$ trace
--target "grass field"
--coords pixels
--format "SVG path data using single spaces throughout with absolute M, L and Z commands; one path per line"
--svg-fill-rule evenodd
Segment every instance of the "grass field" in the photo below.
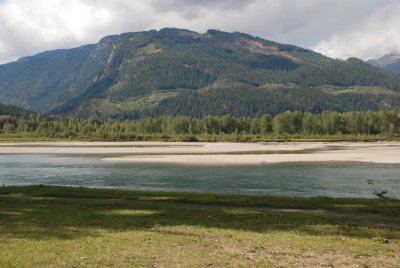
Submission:
M 28 187 L 0 187 L 0 267 L 250 267 L 400 267 L 400 201 L 388 199 L 347 199 L 311 198 L 255 197 L 201 194 L 141 192 L 58 187 L 32 186 Z

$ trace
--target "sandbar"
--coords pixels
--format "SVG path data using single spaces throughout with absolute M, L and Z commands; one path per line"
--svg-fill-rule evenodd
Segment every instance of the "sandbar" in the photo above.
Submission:
M 175 142 L 27 142 L 23 143 L 13 142 L 2 142 L 0 146 L 0 154 L 95 154 L 102 155 L 104 161 L 113 162 L 144 163 L 196 164 L 230 164 L 234 165 L 247 164 L 266 164 L 300 162 L 357 162 L 391 164 L 400 164 L 400 142 L 339 142 L 335 143 L 323 142 L 302 142 L 272 143 L 221 143 Z

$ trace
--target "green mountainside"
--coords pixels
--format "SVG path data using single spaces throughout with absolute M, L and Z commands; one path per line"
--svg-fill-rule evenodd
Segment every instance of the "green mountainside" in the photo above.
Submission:
M 125 119 L 164 115 L 188 115 L 198 117 L 210 114 L 217 115 L 230 114 L 238 116 L 260 115 L 266 113 L 275 114 L 289 110 L 307 111 L 317 113 L 327 110 L 338 111 L 400 109 L 400 76 L 385 71 L 354 58 L 345 61 L 332 59 L 303 48 L 273 42 L 241 33 L 228 33 L 215 30 L 202 34 L 186 30 L 166 28 L 162 30 L 122 34 L 103 38 L 98 44 L 72 49 L 47 52 L 0 66 L 0 101 L 15 104 L 52 115 L 89 117 L 94 115 L 106 119 Z
M 65 49 L 46 52 L 30 57 L 22 58 L 15 62 L 0 65 L 0 101 L 26 107 L 35 111 L 46 112 L 84 93 L 98 78 L 101 74 L 110 56 L 114 43 L 123 36 L 111 36 L 102 39 L 97 45 L 88 45 L 72 49 Z

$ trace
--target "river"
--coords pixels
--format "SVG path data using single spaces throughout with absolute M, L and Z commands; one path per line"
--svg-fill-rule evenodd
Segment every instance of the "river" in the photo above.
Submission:
M 138 190 L 196 192 L 254 195 L 302 196 L 357 197 L 373 197 L 374 186 L 377 191 L 387 190 L 390 197 L 400 198 L 400 164 L 333 163 L 296 163 L 257 165 L 188 165 L 145 163 L 124 163 L 106 162 L 101 159 L 110 155 L 54 154 L 1 154 L 0 159 L 0 185 L 8 186 L 13 185 L 34 185 L 38 184 L 128 189 Z

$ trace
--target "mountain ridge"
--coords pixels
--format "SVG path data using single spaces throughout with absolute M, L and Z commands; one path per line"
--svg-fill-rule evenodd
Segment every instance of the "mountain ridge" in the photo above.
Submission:
M 133 32 L 104 37 L 97 43 L 76 48 L 51 51 L 24 58 L 12 63 L 0 65 L 0 100 L 52 115 L 85 117 L 94 116 L 111 119 L 125 119 L 169 114 L 196 115 L 196 110 L 187 111 L 191 107 L 199 107 L 197 115 L 230 113 L 240 115 L 257 115 L 261 113 L 277 113 L 287 110 L 318 112 L 329 110 L 341 111 L 375 109 L 397 109 L 400 86 L 400 77 L 381 70 L 355 58 L 344 61 L 331 59 L 313 51 L 289 44 L 282 44 L 238 32 L 229 33 L 211 29 L 203 34 L 183 29 L 165 28 L 158 31 Z M 254 99 L 254 94 L 264 100 L 264 104 Z
M 374 66 L 375 66 L 390 72 L 396 73 L 400 73 L 400 51 L 396 52 L 393 52 L 385 55 L 378 59 L 373 59 L 366 61 Z

